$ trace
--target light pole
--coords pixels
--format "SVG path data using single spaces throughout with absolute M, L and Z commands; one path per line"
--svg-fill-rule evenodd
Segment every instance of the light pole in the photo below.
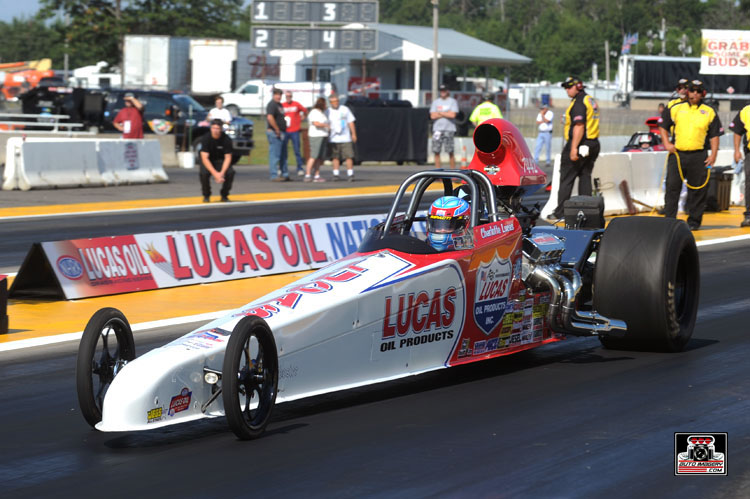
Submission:
M 433 47 L 432 70 L 432 82 L 431 84 L 432 100 L 437 99 L 438 85 L 438 12 L 439 0 L 431 0 L 433 8 Z

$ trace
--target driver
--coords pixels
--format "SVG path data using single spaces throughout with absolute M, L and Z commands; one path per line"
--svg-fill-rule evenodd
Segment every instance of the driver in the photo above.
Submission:
M 428 241 L 433 248 L 439 251 L 451 250 L 454 249 L 453 237 L 465 235 L 469 224 L 471 211 L 470 205 L 464 200 L 454 196 L 445 196 L 436 200 L 430 207 L 427 218 L 427 227 Z

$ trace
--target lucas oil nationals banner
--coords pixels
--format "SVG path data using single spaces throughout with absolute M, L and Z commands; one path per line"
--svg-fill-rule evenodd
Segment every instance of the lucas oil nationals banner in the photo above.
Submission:
M 750 75 L 750 31 L 730 30 L 715 30 L 703 29 L 702 34 L 701 63 L 700 74 L 733 75 Z
M 384 215 L 363 215 L 363 216 L 316 219 L 282 223 L 258 224 L 177 232 L 169 232 L 51 242 L 42 242 L 41 246 L 66 299 L 71 299 L 245 278 L 321 268 L 329 263 L 356 251 L 367 230 L 384 219 Z M 35 272 L 33 268 L 26 269 L 22 267 L 17 277 L 23 281 L 23 272 Z

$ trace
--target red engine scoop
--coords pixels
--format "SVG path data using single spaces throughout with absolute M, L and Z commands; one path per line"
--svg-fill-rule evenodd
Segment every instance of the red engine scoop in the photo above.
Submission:
M 468 168 L 478 170 L 487 174 L 495 186 L 512 186 L 523 187 L 526 194 L 547 183 L 547 176 L 536 164 L 521 134 L 513 124 L 503 119 L 490 119 L 479 125 L 475 130 L 473 137 L 473 141 L 475 145 L 475 153 Z

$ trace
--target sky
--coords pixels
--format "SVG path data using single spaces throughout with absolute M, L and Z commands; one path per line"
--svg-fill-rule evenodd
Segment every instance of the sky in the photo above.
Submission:
M 15 17 L 31 17 L 39 10 L 39 0 L 0 0 L 0 21 L 10 22 Z

